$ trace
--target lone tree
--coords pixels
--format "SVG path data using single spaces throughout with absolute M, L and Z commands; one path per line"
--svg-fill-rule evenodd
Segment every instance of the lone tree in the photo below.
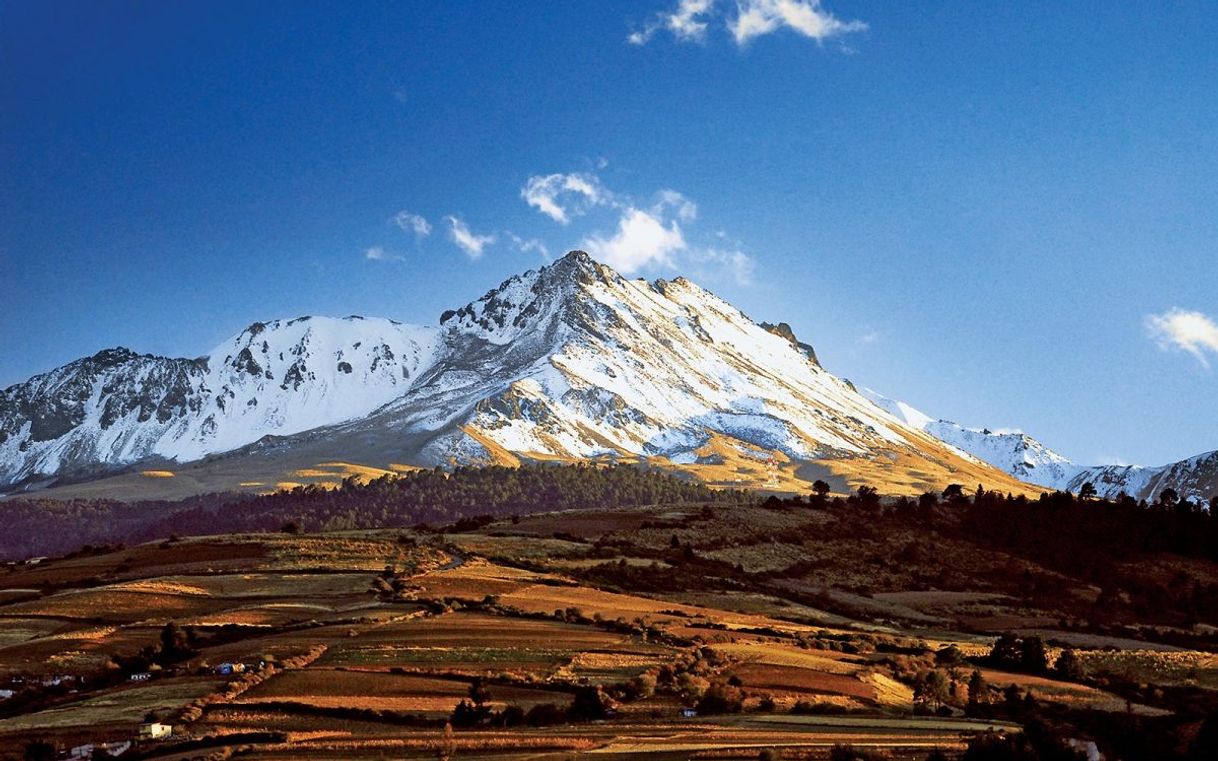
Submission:
M 815 496 L 818 500 L 823 501 L 827 498 L 831 490 L 831 488 L 829 484 L 823 480 L 817 479 L 812 485 L 812 489 Z
M 1087 501 L 1093 499 L 1097 496 L 1097 490 L 1092 482 L 1088 481 L 1081 485 L 1078 494 L 1079 501 Z
M 1179 500 L 1179 493 L 1174 489 L 1169 487 L 1164 489 L 1159 493 L 1158 502 L 1160 505 L 1166 508 L 1170 508 L 1176 505 Z
M 928 703 L 937 708 L 941 706 L 949 699 L 951 692 L 950 680 L 943 671 L 936 669 L 930 671 L 923 675 L 915 689 L 915 698 Z
M 1054 667 L 1055 672 L 1064 679 L 1075 680 L 1081 679 L 1084 675 L 1082 663 L 1073 649 L 1066 649 L 1061 652 L 1056 661 Z
M 968 703 L 970 707 L 975 707 L 989 702 L 989 688 L 980 670 L 974 669 L 970 677 L 968 684 Z
M 1023 639 L 1021 643 L 1021 665 L 1026 672 L 1037 674 L 1048 672 L 1048 656 L 1043 642 L 1039 637 L 1030 636 Z
M 942 500 L 950 502 L 957 502 L 965 498 L 963 485 L 956 483 L 947 485 L 942 494 Z

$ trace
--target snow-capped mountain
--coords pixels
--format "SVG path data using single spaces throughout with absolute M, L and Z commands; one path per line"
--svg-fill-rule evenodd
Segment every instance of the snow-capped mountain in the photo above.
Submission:
M 1078 465 L 1023 432 L 968 428 L 951 421 L 933 418 L 905 403 L 891 399 L 864 387 L 860 392 L 874 403 L 911 426 L 926 432 L 967 455 L 994 466 L 1024 481 L 1054 489 L 1076 492 L 1086 483 L 1092 483 L 1100 496 L 1113 497 L 1124 494 L 1140 499 L 1154 500 L 1162 490 L 1170 487 L 1182 496 L 1206 501 L 1218 494 L 1218 451 L 1203 454 L 1164 466 L 1109 465 L 1089 466 Z
M 234 458 L 340 460 L 394 467 L 530 459 L 619 458 L 685 470 L 696 476 L 732 484 L 755 465 L 791 489 L 819 477 L 835 479 L 840 488 L 870 481 L 912 494 L 956 479 L 1019 489 L 1010 477 L 953 451 L 905 420 L 884 411 L 820 366 L 811 347 L 800 343 L 787 325 L 760 324 L 688 280 L 628 280 L 578 251 L 545 268 L 516 275 L 471 304 L 442 314 L 439 327 L 408 326 L 386 320 L 310 318 L 255 324 L 200 359 L 166 359 L 114 348 L 0 392 L 0 486 L 103 474 L 143 462 L 189 463 L 226 451 L 225 468 L 238 472 Z M 812 472 L 801 470 L 803 462 L 820 464 Z
M 125 348 L 108 349 L 0 392 L 0 484 L 58 475 L 87 474 L 153 457 L 185 461 L 248 444 L 267 434 L 288 435 L 367 414 L 408 390 L 418 369 L 431 365 L 439 331 L 376 319 L 305 318 L 254 324 L 201 358 L 188 360 L 139 355 Z

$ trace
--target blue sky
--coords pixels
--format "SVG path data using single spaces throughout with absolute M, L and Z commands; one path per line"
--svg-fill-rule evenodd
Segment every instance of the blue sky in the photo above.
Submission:
M 513 274 L 580 245 L 634 275 L 687 274 L 761 320 L 788 321 L 832 371 L 965 425 L 1022 428 L 1075 460 L 1157 464 L 1218 447 L 1218 15 L 1204 3 L 898 3 L 855 0 L 640 0 L 636 2 L 472 3 L 3 3 L 0 19 L 0 386 L 109 346 L 195 357 L 255 320 L 304 314 L 370 314 L 429 324 Z

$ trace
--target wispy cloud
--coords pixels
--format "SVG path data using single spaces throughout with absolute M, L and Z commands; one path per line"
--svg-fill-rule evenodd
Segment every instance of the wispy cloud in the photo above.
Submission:
M 555 174 L 530 176 L 521 192 L 521 197 L 530 205 L 558 223 L 567 224 L 572 216 L 584 213 L 589 207 L 608 203 L 612 198 L 604 189 L 595 175 L 581 173 Z
M 1177 306 L 1160 315 L 1150 315 L 1145 318 L 1146 326 L 1161 348 L 1183 350 L 1191 354 L 1206 368 L 1210 367 L 1208 355 L 1218 356 L 1218 322 L 1201 312 L 1182 309 Z
M 364 258 L 368 260 L 377 261 L 399 261 L 404 259 L 401 256 L 387 252 L 382 246 L 373 246 L 366 249 L 364 253 Z
M 676 7 L 657 14 L 640 29 L 628 35 L 627 42 L 643 46 L 661 31 L 669 31 L 679 42 L 703 42 L 712 23 L 722 23 L 738 46 L 743 46 L 756 38 L 786 29 L 819 42 L 838 36 L 866 30 L 868 25 L 860 20 L 842 21 L 825 8 L 820 0 L 734 0 L 678 0 Z
M 640 45 L 646 44 L 658 31 L 665 30 L 671 32 L 680 41 L 702 41 L 705 37 L 715 0 L 679 0 L 677 7 L 668 13 L 659 13 L 654 17 L 641 29 L 630 34 L 627 39 L 631 44 Z
M 450 225 L 450 235 L 453 242 L 472 260 L 478 260 L 483 256 L 485 247 L 495 243 L 496 238 L 495 234 L 485 235 L 474 234 L 464 221 L 453 215 L 449 215 L 444 218 Z
M 725 276 L 737 285 L 747 286 L 752 284 L 755 267 L 755 261 L 745 253 L 737 249 L 725 249 L 713 248 L 692 248 L 688 254 L 689 260 L 701 269 L 706 269 L 710 266 L 712 276 L 719 277 Z
M 653 209 L 653 213 L 662 214 L 666 210 L 672 210 L 680 221 L 688 223 L 696 219 L 697 215 L 697 207 L 695 203 L 681 193 L 671 189 L 665 189 L 658 192 L 658 200 Z
M 418 239 L 424 238 L 430 235 L 432 231 L 432 226 L 427 219 L 422 216 L 404 210 L 399 212 L 394 216 L 393 221 L 399 228 L 406 232 L 411 233 Z
M 550 257 L 549 251 L 546 245 L 540 240 L 536 238 L 525 239 L 509 231 L 506 234 L 511 241 L 513 246 L 519 251 L 523 253 L 529 253 L 531 252 L 540 254 L 544 260 L 549 261 Z

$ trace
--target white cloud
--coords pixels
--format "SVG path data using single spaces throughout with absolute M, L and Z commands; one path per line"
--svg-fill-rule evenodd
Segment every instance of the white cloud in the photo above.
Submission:
M 546 261 L 550 260 L 549 250 L 545 244 L 540 240 L 536 238 L 525 239 L 509 231 L 506 233 L 518 251 L 525 253 L 534 252 L 540 254 Z
M 584 213 L 588 207 L 608 203 L 611 199 L 595 175 L 578 173 L 539 175 L 530 177 L 521 191 L 521 196 L 528 204 L 561 224 L 568 224 L 571 216 Z M 561 199 L 577 196 L 572 202 L 564 206 Z
M 670 208 L 674 210 L 679 220 L 683 222 L 692 222 L 697 216 L 697 207 L 695 203 L 679 192 L 671 189 L 663 189 L 658 194 L 659 200 L 653 208 L 653 214 L 663 214 L 666 209 Z
M 861 344 L 867 345 L 874 344 L 880 341 L 883 335 L 878 331 L 869 331 L 861 336 L 858 340 Z
M 721 19 L 738 46 L 743 46 L 753 39 L 786 28 L 818 42 L 837 36 L 867 30 L 867 24 L 860 21 L 841 21 L 823 7 L 821 0 L 735 0 L 734 4 L 727 0 L 678 0 L 677 6 L 670 11 L 657 14 L 643 28 L 628 35 L 627 42 L 637 45 L 647 44 L 659 31 L 668 31 L 679 41 L 703 42 L 711 22 Z M 728 9 L 735 5 L 735 15 L 728 18 Z
M 375 261 L 385 261 L 402 260 L 401 256 L 392 254 L 388 252 L 381 246 L 373 246 L 366 249 L 364 253 L 365 259 Z
M 645 267 L 655 265 L 673 266 L 673 255 L 686 248 L 686 241 L 676 220 L 667 223 L 655 214 L 632 207 L 623 209 L 616 234 L 609 238 L 591 236 L 585 239 L 581 245 L 589 254 L 622 273 L 629 275 Z
M 406 232 L 410 232 L 420 239 L 428 236 L 432 231 L 432 227 L 428 220 L 419 215 L 404 210 L 397 213 L 394 217 L 393 221 L 399 228 Z
M 1169 310 L 1161 315 L 1150 315 L 1146 317 L 1146 324 L 1151 334 L 1163 349 L 1181 349 L 1191 354 L 1206 368 L 1210 367 L 1207 354 L 1218 356 L 1218 323 L 1212 318 L 1198 311 L 1189 311 L 1177 307 Z
M 658 14 L 641 30 L 633 32 L 626 38 L 631 44 L 642 45 L 649 41 L 656 33 L 664 29 L 669 31 L 680 41 L 703 41 L 708 24 L 708 20 L 716 0 L 679 0 L 677 7 L 671 12 Z
M 713 278 L 726 278 L 740 285 L 751 285 L 755 266 L 754 260 L 740 250 L 740 243 L 720 242 L 719 246 L 704 248 L 692 245 L 686 240 L 684 228 L 697 220 L 699 211 L 696 202 L 672 188 L 660 189 L 649 204 L 617 194 L 604 187 L 596 175 L 574 173 L 531 176 L 521 192 L 522 199 L 557 222 L 567 224 L 575 214 L 583 214 L 595 206 L 612 208 L 617 214 L 617 229 L 611 233 L 592 233 L 584 236 L 579 246 L 600 261 L 627 275 L 646 269 L 660 267 L 671 269 L 688 267 L 695 273 Z M 549 252 L 541 241 L 533 239 L 526 240 L 509 231 L 504 233 L 520 251 L 537 251 L 548 260 Z
M 867 25 L 860 21 L 842 22 L 823 8 L 819 0 L 738 0 L 738 14 L 734 20 L 729 21 L 728 26 L 737 44 L 742 46 L 754 38 L 768 34 L 785 27 L 819 42 L 838 35 L 867 30 Z
M 690 250 L 688 256 L 690 261 L 705 268 L 714 270 L 711 274 L 716 277 L 726 277 L 738 285 L 747 286 L 752 284 L 755 267 L 755 261 L 748 255 L 737 249 L 698 248 Z
M 449 215 L 444 218 L 451 225 L 450 234 L 451 238 L 465 253 L 472 260 L 476 260 L 482 257 L 486 246 L 494 244 L 496 235 L 480 235 L 473 233 L 465 223 L 455 216 Z

